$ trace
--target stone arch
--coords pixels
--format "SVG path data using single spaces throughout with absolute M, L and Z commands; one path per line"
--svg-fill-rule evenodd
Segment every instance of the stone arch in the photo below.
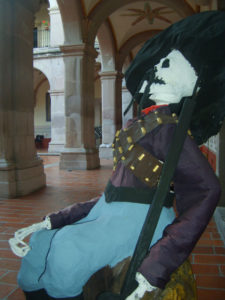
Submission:
M 48 81 L 47 77 L 44 75 L 43 72 L 40 71 L 41 70 L 34 69 L 34 107 L 36 104 L 36 97 L 38 90 L 45 81 Z M 38 71 L 40 72 L 45 76 L 43 77 L 39 80 L 36 83 L 35 80 L 35 73 L 38 72 Z
M 83 42 L 83 38 L 82 21 L 84 15 L 80 1 L 66 0 L 68 1 L 58 0 L 57 1 L 58 5 L 61 15 L 63 25 L 65 41 L 64 42 L 65 45 L 69 45 L 80 44 Z
M 143 0 L 124 0 L 121 5 L 121 0 L 114 0 L 113 2 L 111 1 L 103 1 L 96 5 L 93 10 L 89 14 L 87 19 L 88 23 L 86 27 L 85 37 L 88 43 L 92 44 L 99 28 L 106 18 L 118 9 L 130 3 L 137 2 Z M 194 13 L 193 9 L 189 6 L 185 0 L 155 0 L 155 2 L 158 2 L 174 9 L 180 16 L 184 18 Z
M 116 69 L 121 71 L 123 67 L 124 62 L 126 58 L 130 53 L 131 50 L 138 45 L 146 41 L 150 38 L 162 31 L 160 30 L 151 30 L 149 31 L 145 31 L 133 36 L 125 42 L 119 50 L 117 54 L 116 61 Z
M 42 141 L 42 146 L 43 146 L 47 147 L 48 145 L 44 142 L 48 141 L 45 139 L 50 139 L 51 137 L 51 98 L 49 92 L 49 81 L 45 74 L 41 71 L 35 68 L 34 71 L 34 102 L 35 100 L 34 107 L 34 134 L 35 136 L 39 135 L 43 136 L 45 140 Z M 40 146 L 38 142 L 36 146 Z
M 99 43 L 101 58 L 101 71 L 103 72 L 108 71 L 115 70 L 115 56 L 116 48 L 115 41 L 109 21 L 106 20 L 99 28 L 97 36 Z
M 63 59 L 59 57 L 52 57 L 52 59 L 49 59 L 45 61 L 37 59 L 34 59 L 34 68 L 39 70 L 45 75 L 49 82 L 50 88 L 50 90 L 64 90 L 64 66 Z

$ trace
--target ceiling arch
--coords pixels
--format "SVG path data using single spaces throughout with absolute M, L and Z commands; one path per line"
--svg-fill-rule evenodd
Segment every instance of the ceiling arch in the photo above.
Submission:
M 83 40 L 83 36 L 82 21 L 84 17 L 82 6 L 80 1 L 69 0 L 63 1 L 65 0 L 57 0 L 58 6 L 60 10 L 61 15 L 63 24 L 65 39 L 65 44 L 71 45 L 76 44 L 81 44 Z
M 122 70 L 123 66 L 124 63 L 127 56 L 130 55 L 132 49 L 148 40 L 149 39 L 160 32 L 162 31 L 160 30 L 150 30 L 148 31 L 142 32 L 138 34 L 133 36 L 128 40 L 123 45 L 119 50 L 116 57 L 116 69 L 120 71 Z
M 98 31 L 97 36 L 99 44 L 101 56 L 101 71 L 108 71 L 115 70 L 115 61 L 116 45 L 111 26 L 108 20 L 106 20 L 100 27 Z
M 141 2 L 145 2 L 142 0 L 122 0 L 124 1 L 118 0 L 110 1 L 106 0 L 102 0 L 102 1 L 97 2 L 95 6 L 93 8 L 89 13 L 86 20 L 88 23 L 86 35 L 85 37 L 88 42 L 93 43 L 93 41 L 99 28 L 106 18 L 108 17 L 115 12 L 115 11 L 128 4 Z M 184 0 L 154 0 L 154 2 L 161 4 L 173 9 L 173 10 L 183 18 L 193 14 L 194 12 L 193 8 Z

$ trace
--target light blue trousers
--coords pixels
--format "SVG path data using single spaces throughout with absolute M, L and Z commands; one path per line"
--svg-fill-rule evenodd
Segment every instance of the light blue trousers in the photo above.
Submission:
M 98 270 L 107 265 L 114 266 L 125 258 L 132 255 L 140 232 L 148 210 L 149 205 L 124 202 L 120 202 L 106 203 L 104 194 L 91 211 L 88 216 L 76 223 L 54 230 L 42 230 L 33 234 L 30 240 L 31 251 L 22 259 L 22 264 L 18 276 L 18 282 L 20 287 L 25 291 L 32 291 L 44 288 L 49 295 L 56 298 L 71 297 L 78 295 L 82 292 L 82 288 L 91 276 Z M 175 216 L 173 209 L 163 208 L 153 239 L 152 246 L 160 238 L 165 227 L 174 220 Z

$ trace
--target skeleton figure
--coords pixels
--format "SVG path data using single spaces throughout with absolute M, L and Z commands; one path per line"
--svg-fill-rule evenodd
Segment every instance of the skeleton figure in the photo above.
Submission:
M 196 81 L 197 77 L 193 68 L 179 51 L 174 50 L 166 57 L 161 59 L 160 61 L 156 66 L 155 78 L 160 79 L 163 83 L 152 83 L 150 87 L 150 93 L 151 97 L 157 104 L 164 105 L 173 102 L 177 102 L 184 96 L 189 96 L 192 94 L 194 85 Z M 129 237 L 126 229 L 124 233 L 121 230 L 122 225 L 131 230 L 131 226 L 130 222 L 134 224 L 140 228 L 141 218 L 144 222 L 144 217 L 148 206 L 145 204 L 132 204 L 128 202 L 122 203 L 108 203 L 104 201 L 104 194 L 102 197 L 90 212 L 85 223 L 85 219 L 81 219 L 81 223 L 84 222 L 86 227 L 89 225 L 88 231 L 94 234 L 92 230 L 95 219 L 107 215 L 111 205 L 115 206 L 112 210 L 119 211 L 121 204 L 123 207 L 123 211 L 129 211 L 129 213 L 132 217 L 127 224 L 121 223 L 114 235 L 115 236 L 122 235 L 125 243 L 126 243 L 126 239 L 134 241 L 137 239 L 137 235 L 139 231 L 134 234 L 131 231 Z M 39 230 L 44 228 L 51 229 L 51 215 L 40 223 L 21 230 L 15 233 L 15 238 L 10 241 L 12 248 L 16 254 L 20 254 L 20 250 L 22 255 L 27 254 L 27 262 L 25 259 L 19 277 L 19 282 L 25 291 L 29 291 L 29 283 L 31 287 L 31 290 L 35 289 L 46 288 L 44 284 L 40 286 L 38 284 L 38 280 L 36 279 L 37 283 L 30 283 L 23 282 L 25 274 L 29 273 L 29 260 L 33 260 L 37 254 L 38 256 L 38 250 L 34 247 L 29 253 L 30 247 L 26 245 L 20 249 L 17 242 L 23 243 L 22 238 L 34 231 Z M 144 295 L 145 291 L 150 291 L 156 287 L 151 285 L 139 271 L 136 277 L 139 283 L 139 287 L 127 299 L 135 299 L 136 295 L 140 298 Z M 155 242 L 162 237 L 162 232 L 167 225 L 174 220 L 175 216 L 172 208 L 164 208 L 164 216 L 160 223 L 162 227 L 158 229 L 157 235 L 155 237 Z M 211 178 L 211 183 L 213 186 L 214 192 L 212 196 L 210 207 L 208 214 L 211 216 L 217 202 L 219 193 L 219 186 L 211 170 L 207 165 L 208 171 L 213 180 Z M 130 255 L 134 247 L 135 243 L 131 243 L 129 246 L 131 249 L 122 250 L 122 254 L 118 255 L 117 246 L 114 250 L 115 252 L 112 256 L 120 256 L 110 265 L 114 265 L 122 259 Z M 67 226 L 61 231 L 65 231 L 65 239 L 75 239 L 75 242 L 78 246 L 82 244 L 81 238 L 78 234 L 77 239 L 72 232 L 67 236 L 66 232 Z M 50 288 L 46 291 L 52 296 L 64 296 L 75 296 L 77 295 L 66 294 L 70 291 L 65 291 L 60 294 L 51 294 L 52 289 Z M 98 221 L 99 225 L 95 230 L 107 232 L 107 225 Z M 42 236 L 47 234 L 47 232 L 43 232 L 33 238 L 36 239 L 35 245 L 37 242 L 43 245 Z M 117 170 L 112 176 L 112 182 L 121 170 L 122 166 L 118 166 Z M 56 257 L 52 259 L 51 264 L 54 265 L 56 264 L 55 259 L 61 264 L 61 256 Z M 139 217 L 135 221 L 135 214 L 137 215 L 136 209 L 143 210 Z M 49 254 L 53 251 L 57 252 L 54 245 L 54 239 L 52 239 L 52 245 Z M 110 264 L 112 259 L 111 255 L 108 259 L 106 258 L 105 264 Z M 117 219 L 118 224 L 120 224 L 120 220 L 115 217 L 112 212 L 111 219 Z M 140 92 L 142 92 L 147 82 L 144 82 Z M 106 243 L 106 236 L 99 242 Z M 185 73 L 185 77 L 181 77 L 180 70 Z M 64 248 L 65 246 L 65 241 L 63 238 L 61 242 Z M 109 226 L 115 226 L 112 221 Z M 105 249 L 106 251 L 111 253 L 110 249 Z M 126 218 L 126 213 L 121 215 Z M 57 253 L 52 253 L 52 256 L 57 255 Z M 82 230 L 82 224 L 80 224 L 80 230 Z M 95 240 L 93 243 L 93 247 L 95 247 Z M 88 279 L 87 274 L 84 281 Z M 207 223 L 205 221 L 203 229 Z M 89 241 L 84 241 L 85 245 Z M 29 254 L 33 258 L 29 259 Z M 51 269 L 51 265 L 46 266 Z M 87 272 L 90 277 L 92 274 Z M 77 292 L 81 292 L 80 288 Z M 76 231 L 76 226 L 73 226 Z M 92 213 L 94 216 L 90 217 Z M 31 255 L 33 251 L 35 254 Z M 51 282 L 51 275 L 49 280 Z M 50 284 L 54 286 L 53 282 Z
M 197 71 L 179 49 L 174 48 L 156 61 L 154 68 L 154 77 L 149 85 L 148 100 L 154 101 L 156 105 L 142 111 L 142 120 L 132 119 L 127 125 L 116 137 L 115 153 L 117 153 L 115 167 L 106 189 L 100 198 L 83 203 L 77 203 L 56 213 L 49 214 L 43 222 L 31 226 L 17 231 L 14 238 L 9 241 L 12 250 L 16 255 L 23 256 L 22 265 L 18 277 L 19 286 L 25 291 L 28 299 L 35 299 L 35 293 L 42 292 L 49 295 L 49 299 L 53 298 L 62 299 L 76 297 L 82 293 L 82 288 L 90 277 L 98 270 L 107 265 L 112 267 L 125 258 L 132 256 L 138 237 L 155 191 L 160 174 L 161 167 L 166 157 L 168 149 L 176 124 L 176 117 L 172 116 L 171 108 L 168 104 L 180 102 L 183 97 L 191 96 L 198 75 Z M 177 217 L 170 201 L 163 208 L 150 246 L 150 251 L 138 270 L 136 276 L 138 287 L 126 300 L 141 299 L 146 291 L 152 291 L 157 288 L 163 289 L 170 278 L 171 273 L 186 260 L 211 218 L 220 196 L 220 186 L 218 180 L 193 138 L 187 136 L 174 176 L 174 190 L 176 198 Z M 143 79 L 137 94 L 143 95 L 149 82 Z M 34 231 L 29 246 L 24 243 L 23 239 Z M 144 171 L 138 173 L 138 168 Z M 152 67 L 144 71 L 147 73 Z

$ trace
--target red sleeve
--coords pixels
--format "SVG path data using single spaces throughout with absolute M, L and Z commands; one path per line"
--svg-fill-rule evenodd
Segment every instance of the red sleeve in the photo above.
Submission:
M 175 172 L 174 181 L 174 189 L 176 197 L 176 202 L 178 215 L 174 222 L 166 227 L 161 238 L 156 244 L 151 247 L 150 252 L 143 262 L 139 270 L 143 275 L 152 285 L 160 288 L 164 288 L 165 284 L 169 281 L 171 273 L 187 259 L 201 235 L 205 229 L 212 216 L 220 197 L 220 186 L 217 178 L 208 162 L 198 148 L 197 144 L 189 137 L 187 137 Z M 163 160 L 165 159 L 171 137 L 174 129 L 172 125 L 164 125 L 156 134 L 154 140 L 158 142 L 151 145 L 153 154 Z

